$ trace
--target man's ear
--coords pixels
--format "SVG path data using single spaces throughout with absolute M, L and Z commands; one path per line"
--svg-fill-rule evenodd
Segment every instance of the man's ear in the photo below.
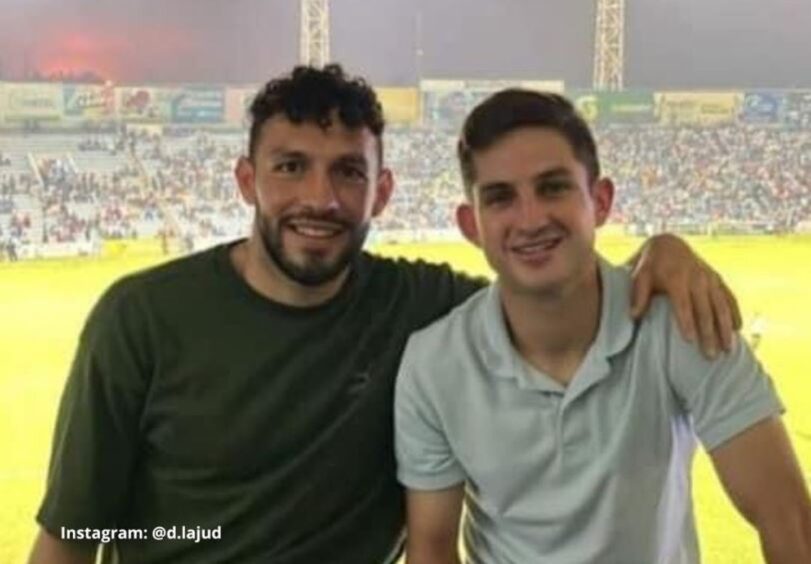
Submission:
M 594 203 L 595 223 L 598 227 L 604 225 L 609 217 L 613 202 L 615 190 L 613 182 L 609 178 L 605 177 L 599 179 L 595 182 L 592 190 Z
M 379 173 L 375 189 L 375 194 L 372 206 L 372 217 L 376 217 L 380 215 L 387 205 L 392 195 L 394 187 L 394 179 L 391 170 L 387 168 L 383 168 Z
M 481 247 L 478 224 L 475 215 L 475 211 L 472 204 L 466 202 L 459 205 L 456 210 L 456 216 L 457 224 L 462 234 L 467 240 L 478 247 Z
M 241 194 L 244 201 L 248 204 L 252 206 L 256 204 L 255 173 L 255 169 L 253 164 L 246 156 L 240 156 L 237 162 L 234 173 Z

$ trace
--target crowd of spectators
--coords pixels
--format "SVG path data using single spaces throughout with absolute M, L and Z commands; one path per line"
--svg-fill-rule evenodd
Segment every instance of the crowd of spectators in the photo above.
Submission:
M 32 193 L 32 188 L 36 183 L 34 176 L 28 173 L 21 173 L 17 174 L 0 172 L 0 197 L 9 198 L 16 194 L 28 194 Z
M 385 144 L 385 156 L 388 166 L 395 172 L 396 188 L 392 200 L 377 224 L 378 231 L 447 229 L 453 227 L 453 211 L 461 196 L 455 159 L 455 139 L 446 132 L 430 129 L 394 128 L 387 133 Z
M 792 231 L 798 223 L 811 217 L 811 131 L 779 129 L 740 125 L 714 128 L 616 128 L 599 130 L 598 143 L 606 171 L 614 180 L 618 188 L 613 216 L 615 220 L 632 225 L 656 225 L 657 230 L 693 226 L 726 226 L 737 224 L 768 232 Z
M 32 211 L 16 209 L 16 195 L 26 195 L 40 203 L 43 242 L 66 242 L 102 238 L 152 237 L 169 231 L 179 237 L 235 237 L 246 233 L 253 213 L 239 200 L 233 175 L 235 160 L 245 149 L 244 133 L 183 132 L 182 137 L 152 132 L 100 135 L 79 140 L 70 150 L 123 156 L 125 163 L 112 172 L 78 171 L 69 156 L 36 160 L 37 170 L 27 174 L 0 174 L 0 238 L 31 242 Z M 719 127 L 614 126 L 595 129 L 605 174 L 613 178 L 618 189 L 612 219 L 643 231 L 708 229 L 736 224 L 758 232 L 786 232 L 811 218 L 811 130 L 736 125 Z M 376 224 L 377 231 L 456 229 L 453 210 L 463 197 L 455 154 L 455 137 L 451 132 L 419 127 L 392 127 L 386 132 L 385 159 L 394 172 L 398 187 L 388 208 Z
M 236 160 L 243 151 L 243 135 L 237 134 L 213 135 L 182 130 L 173 135 L 163 136 L 153 135 L 139 143 L 136 153 L 141 161 L 148 164 L 148 190 L 165 205 L 169 219 L 165 229 L 186 240 L 197 238 L 233 238 L 246 235 L 250 218 L 246 207 L 240 204 L 233 175 Z
M 181 148 L 172 151 L 172 139 L 154 135 L 139 150 L 140 157 L 154 162 L 155 170 L 151 178 L 151 189 L 161 196 L 169 198 L 181 196 L 193 197 L 199 194 L 205 199 L 218 201 L 233 198 L 235 194 L 233 180 L 233 172 L 236 159 L 242 153 L 241 136 L 234 135 L 218 136 L 201 134 L 180 139 L 184 141 Z
M 28 195 L 34 183 L 34 178 L 28 174 L 17 174 L 5 172 L 0 172 L 0 257 L 16 261 L 18 257 L 18 249 L 20 245 L 32 242 L 36 239 L 32 232 L 32 221 L 31 212 L 18 206 L 17 196 Z
M 613 178 L 618 189 L 611 220 L 648 232 L 667 230 L 709 232 L 713 229 L 755 232 L 785 232 L 794 230 L 798 224 L 811 218 L 811 131 L 746 125 L 717 127 L 612 126 L 595 129 L 604 174 Z M 463 196 L 455 154 L 455 137 L 435 131 L 404 130 L 390 135 L 388 147 L 392 147 L 390 163 L 397 174 L 400 189 L 380 225 L 381 229 L 454 228 L 453 209 Z
M 111 173 L 77 172 L 64 159 L 45 159 L 38 164 L 42 183 L 39 194 L 43 215 L 43 241 L 48 242 L 71 242 L 91 239 L 95 236 L 106 238 L 138 237 L 138 232 L 132 224 L 142 217 L 150 217 L 156 215 L 154 199 L 141 191 L 138 170 L 131 164 Z

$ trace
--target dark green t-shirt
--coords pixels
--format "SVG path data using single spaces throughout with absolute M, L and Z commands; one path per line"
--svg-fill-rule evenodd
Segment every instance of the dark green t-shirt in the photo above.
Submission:
M 60 537 L 61 528 L 140 529 L 150 538 L 154 527 L 220 529 L 219 540 L 117 541 L 104 547 L 107 561 L 143 564 L 229 562 L 249 563 L 378 564 L 397 552 L 403 533 L 403 498 L 395 477 L 392 422 L 393 385 L 402 350 L 410 333 L 444 314 L 481 286 L 481 282 L 454 274 L 448 267 L 361 255 L 341 292 L 326 304 L 311 308 L 293 308 L 269 301 L 251 289 L 235 272 L 229 258 L 230 246 L 222 246 L 125 278 L 113 285 L 96 305 L 86 324 L 60 406 L 46 495 L 37 518 L 46 530 Z

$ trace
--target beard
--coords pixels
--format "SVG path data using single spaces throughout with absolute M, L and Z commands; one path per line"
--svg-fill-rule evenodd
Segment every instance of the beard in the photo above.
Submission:
M 343 273 L 346 268 L 360 255 L 369 230 L 369 222 L 356 225 L 333 218 L 310 216 L 314 219 L 327 219 L 331 221 L 339 221 L 347 230 L 350 239 L 333 259 L 316 254 L 305 253 L 301 260 L 295 260 L 285 248 L 282 234 L 286 221 L 293 218 L 283 218 L 276 221 L 272 221 L 262 216 L 257 209 L 255 217 L 255 222 L 265 251 L 273 263 L 291 280 L 303 286 L 316 287 L 332 281 Z

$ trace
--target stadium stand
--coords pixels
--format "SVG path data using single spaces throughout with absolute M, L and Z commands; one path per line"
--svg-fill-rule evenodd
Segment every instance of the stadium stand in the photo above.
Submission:
M 19 247 L 32 243 L 93 241 L 105 239 L 156 237 L 166 233 L 180 239 L 226 239 L 245 234 L 250 223 L 251 211 L 239 201 L 233 176 L 234 161 L 245 149 L 244 131 L 208 131 L 186 128 L 174 134 L 148 132 L 109 134 L 47 134 L 3 135 L 0 142 L 0 241 Z M 630 231 L 645 234 L 666 230 L 688 233 L 788 233 L 811 216 L 811 131 L 779 126 L 735 124 L 719 126 L 612 125 L 595 127 L 606 174 L 619 186 L 613 217 Z M 447 129 L 398 124 L 387 130 L 385 152 L 388 165 L 395 171 L 398 187 L 388 209 L 376 224 L 376 233 L 420 233 L 455 229 L 453 210 L 462 195 L 455 157 L 455 134 Z

